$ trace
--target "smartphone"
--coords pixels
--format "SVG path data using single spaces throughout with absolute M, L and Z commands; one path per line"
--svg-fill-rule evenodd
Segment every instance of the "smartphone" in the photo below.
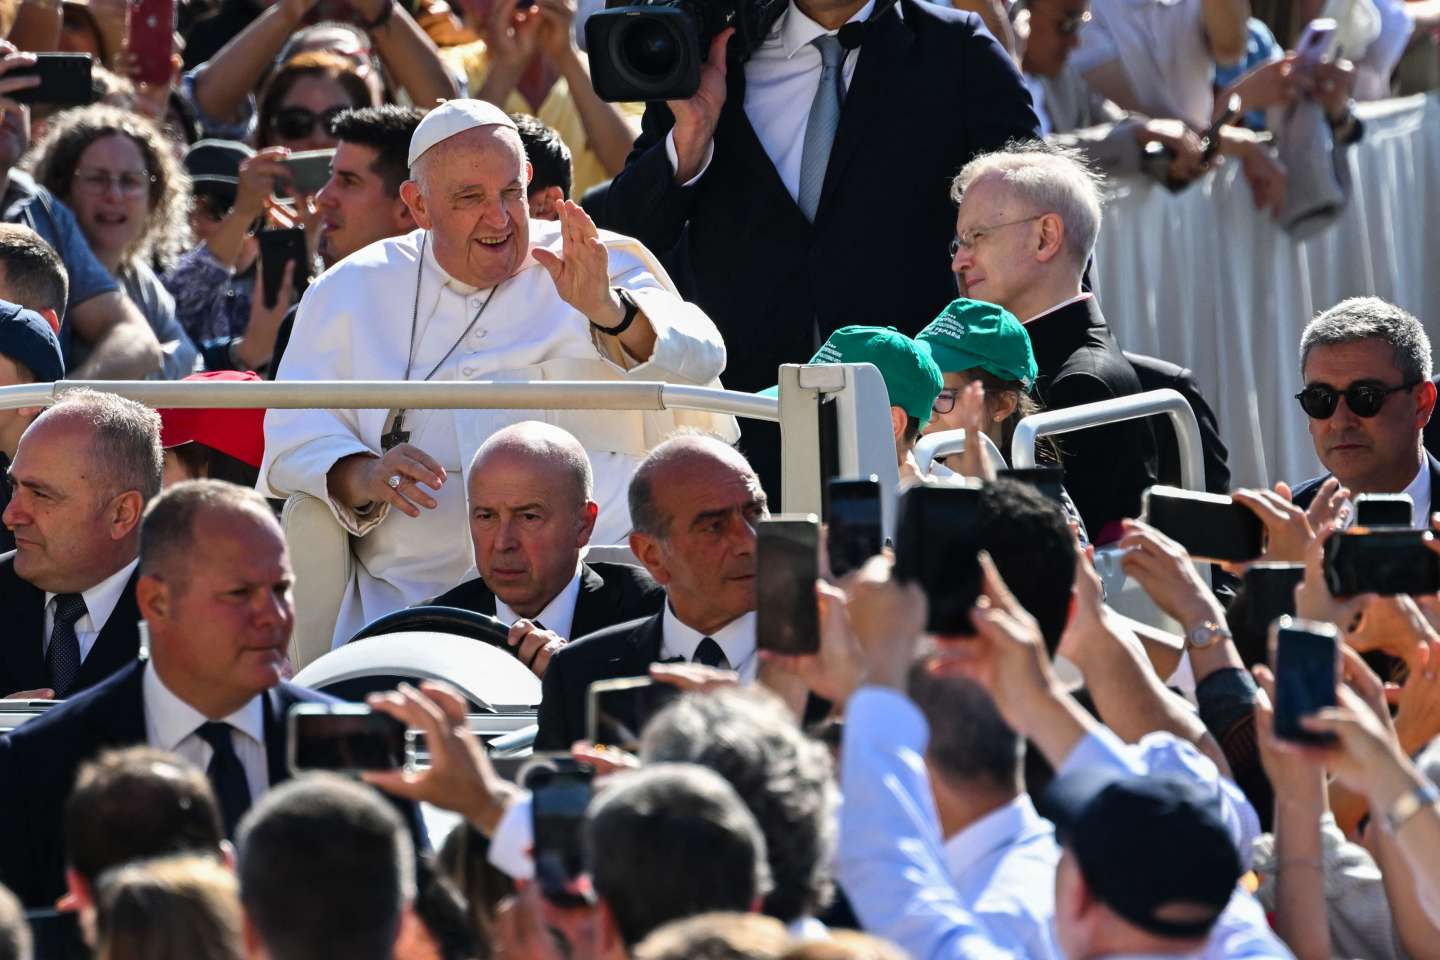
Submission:
M 568 758 L 556 757 L 533 763 L 520 772 L 522 784 L 532 793 L 533 858 L 536 878 L 545 897 L 553 903 L 563 906 L 589 906 L 592 901 L 583 879 L 586 869 L 582 835 L 586 812 L 593 793 L 593 769 Z
M 1332 624 L 1281 617 L 1271 629 L 1271 665 L 1275 678 L 1274 731 L 1277 738 L 1304 743 L 1326 743 L 1334 741 L 1333 735 L 1316 733 L 1302 728 L 1300 719 L 1337 703 L 1336 687 L 1340 681 L 1338 642 L 1338 632 Z
M 828 487 L 829 518 L 826 533 L 829 568 L 833 577 L 839 578 L 860 567 L 871 557 L 880 553 L 884 547 L 880 482 L 876 475 L 863 478 L 831 478 Z
M 1215 561 L 1244 562 L 1258 559 L 1263 552 L 1264 527 L 1258 515 L 1227 496 L 1163 486 L 1153 486 L 1143 496 L 1142 519 L 1186 548 L 1193 558 Z
M 276 196 L 290 196 L 305 197 L 316 193 L 330 180 L 335 149 L 331 148 L 291 153 L 280 161 L 288 168 L 290 175 L 288 183 L 277 183 Z
M 1208 164 L 1214 159 L 1221 146 L 1220 130 L 1224 126 L 1232 124 L 1242 115 L 1242 97 L 1237 93 L 1233 93 L 1228 100 L 1225 109 L 1214 121 L 1201 137 L 1202 162 Z
M 929 608 L 927 630 L 933 634 L 968 635 L 974 633 L 969 616 L 980 590 L 977 534 L 981 485 L 972 479 L 962 486 L 915 485 L 905 492 L 900 503 L 896 542 L 895 576 L 899 580 L 919 584 L 925 592 Z
M 172 76 L 172 58 L 176 21 L 176 0 L 132 0 L 131 4 L 127 47 L 136 59 L 135 80 L 153 85 L 169 87 Z
M 815 585 L 818 578 L 819 520 L 812 514 L 800 515 L 783 515 L 761 520 L 757 529 L 756 560 L 756 648 L 783 654 L 811 654 L 819 651 L 819 616 Z
M 1257 563 L 1248 567 L 1242 580 L 1246 601 L 1246 624 L 1254 636 L 1263 636 L 1280 616 L 1295 616 L 1295 590 L 1303 580 L 1305 568 L 1303 564 L 1287 563 Z
M 1337 35 L 1337 22 L 1331 18 L 1324 17 L 1311 20 L 1306 26 L 1294 49 L 1298 64 L 1305 67 L 1311 67 L 1332 59 Z
M 589 686 L 587 697 L 587 738 L 591 743 L 617 747 L 633 753 L 638 752 L 641 733 L 651 717 L 680 694 L 679 689 L 669 684 L 657 683 L 648 677 L 630 677 L 596 681 Z
M 258 234 L 259 250 L 264 281 L 262 295 L 266 309 L 273 309 L 277 303 L 286 263 L 295 262 L 294 281 L 297 292 L 309 283 L 309 257 L 304 230 L 298 227 L 265 230 Z
M 293 706 L 288 716 L 287 749 L 289 768 L 295 775 L 306 770 L 324 770 L 344 772 L 403 769 L 410 758 L 413 746 L 404 724 L 390 716 L 359 704 L 327 703 L 305 703 Z
M 1411 529 L 1413 520 L 1413 501 L 1409 494 L 1363 494 L 1355 497 L 1355 526 L 1368 528 L 1385 527 L 1398 527 Z
M 1331 594 L 1338 597 L 1369 593 L 1384 595 L 1419 595 L 1440 592 L 1440 558 L 1425 543 L 1426 531 L 1409 529 L 1354 529 L 1331 536 L 1324 548 L 1324 576 Z
M 1058 466 L 1002 469 L 997 472 L 997 476 L 1028 484 L 1055 502 L 1063 504 L 1063 486 L 1064 470 Z
M 93 100 L 92 73 L 92 57 L 88 54 L 64 53 L 38 53 L 33 65 L 13 69 L 6 75 L 10 77 L 38 75 L 41 81 L 38 86 L 12 92 L 8 96 L 17 102 L 65 107 L 89 105 Z

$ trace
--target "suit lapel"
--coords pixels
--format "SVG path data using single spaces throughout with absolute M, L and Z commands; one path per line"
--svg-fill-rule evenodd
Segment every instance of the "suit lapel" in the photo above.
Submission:
M 287 718 L 290 706 L 299 701 L 280 684 L 263 693 L 264 713 L 263 717 L 268 781 L 271 787 L 284 782 L 290 778 L 287 759 Z
M 92 686 L 136 659 L 139 650 L 138 629 L 139 613 L 135 593 L 138 571 L 138 566 L 130 577 L 118 602 L 83 662 L 76 681 L 77 687 Z
M 869 24 L 859 59 L 842 107 L 840 122 L 827 165 L 817 216 L 822 217 L 830 197 L 859 145 L 867 139 L 875 137 L 875 120 L 893 100 L 890 93 L 893 82 L 912 43 L 910 36 L 895 8 L 891 7 Z
M 648 674 L 649 665 L 660 660 L 663 647 L 663 622 L 664 614 L 663 610 L 640 624 L 633 636 L 633 642 L 628 652 L 627 665 L 634 667 L 634 673 L 624 675 L 643 675 Z
M 615 621 L 610 615 L 618 604 L 618 592 L 607 594 L 603 577 L 588 564 L 581 563 L 580 586 L 568 639 L 575 640 Z
M 13 625 L 13 631 L 7 631 L 9 638 L 3 645 L 4 675 L 12 689 L 0 690 L 0 697 L 21 690 L 49 687 L 49 677 L 44 660 L 44 623 L 45 593 L 19 577 L 8 564 L 3 571 L 7 580 L 6 615 Z

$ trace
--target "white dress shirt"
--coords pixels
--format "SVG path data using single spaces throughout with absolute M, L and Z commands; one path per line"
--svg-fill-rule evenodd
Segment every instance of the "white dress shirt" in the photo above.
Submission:
M 543 628 L 566 639 L 571 639 L 573 621 L 580 588 L 580 569 L 577 564 L 576 573 L 565 587 L 535 617 L 529 618 L 532 622 L 538 621 Z M 496 618 L 511 627 L 518 619 L 524 619 L 496 596 Z
M 145 667 L 143 679 L 143 696 L 147 741 L 150 746 L 175 753 L 202 771 L 207 771 L 213 752 L 212 747 L 194 732 L 210 720 L 166 687 L 151 660 Z M 270 784 L 264 735 L 264 708 L 261 694 L 222 721 L 230 725 L 235 752 L 244 770 L 252 802 L 258 800 Z
M 756 614 L 752 611 L 741 616 L 710 636 L 722 649 L 730 663 L 730 668 L 738 674 L 741 681 L 747 682 L 755 680 L 758 669 L 755 633 Z M 697 648 L 706 635 L 680 622 L 667 601 L 662 618 L 662 646 L 660 656 L 662 660 L 682 659 L 687 662 L 693 661 Z
M 1433 509 L 1432 504 L 1432 495 L 1428 456 L 1422 455 L 1420 467 L 1416 476 L 1403 492 L 1412 499 L 1412 527 L 1418 529 L 1429 529 L 1430 524 L 1429 518 Z
M 1039 816 L 1029 795 L 1023 794 L 947 839 L 944 848 L 945 862 L 962 903 L 1005 941 L 1023 945 L 1026 956 L 1035 960 L 1063 960 L 1063 954 L 1054 938 L 1052 923 L 1054 912 L 1054 874 L 1061 855 L 1052 824 Z
M 656 344 L 648 361 L 638 362 L 623 352 L 615 339 L 596 335 L 586 317 L 559 298 L 548 272 L 530 255 L 515 274 L 489 291 L 477 290 L 449 276 L 437 262 L 426 230 L 373 243 L 330 269 L 308 289 L 300 304 L 291 343 L 278 369 L 278 380 L 389 380 L 421 380 L 434 369 L 434 381 L 660 381 L 716 386 L 726 358 L 724 340 L 704 312 L 680 299 L 662 266 L 636 241 L 601 230 L 608 254 L 611 283 L 631 292 L 656 332 Z M 438 505 L 411 518 L 384 505 L 361 514 L 330 498 L 327 475 L 338 460 L 356 454 L 380 455 L 389 410 L 274 410 L 265 415 L 265 452 L 258 488 L 280 499 L 301 491 L 329 504 L 336 519 L 351 535 L 356 562 L 336 626 L 335 640 L 342 643 L 369 620 L 444 592 L 465 580 L 474 566 L 465 505 L 466 469 L 478 446 L 496 431 L 524 420 L 541 420 L 569 430 L 583 444 L 592 463 L 599 513 L 593 543 L 622 542 L 629 531 L 627 493 L 630 476 L 647 451 L 680 426 L 695 426 L 734 441 L 739 435 L 734 418 L 701 413 L 579 410 L 411 410 L 404 421 L 412 442 L 446 468 L 448 480 L 433 496 Z M 559 223 L 530 221 L 530 244 L 561 253 Z M 417 313 L 411 361 L 411 319 Z
M 81 661 L 87 657 L 122 596 L 130 577 L 138 564 L 138 558 L 80 594 L 86 606 L 86 614 L 76 621 L 74 627 L 79 644 Z M 56 593 L 46 592 L 44 627 L 44 653 L 48 653 L 48 648 L 54 625 Z
M 827 30 L 798 9 L 793 1 L 777 20 L 768 36 L 745 63 L 745 114 L 792 199 L 798 197 L 801 159 L 810 110 L 819 86 L 824 60 L 812 41 L 822 35 L 836 35 L 839 30 Z M 844 85 L 847 92 L 862 50 L 848 50 L 842 68 Z M 869 0 L 846 23 L 866 20 L 875 8 L 876 0 Z M 690 186 L 702 177 L 713 157 L 713 141 L 708 147 L 699 172 L 684 185 Z M 679 169 L 673 131 L 666 138 L 666 150 L 673 169 Z

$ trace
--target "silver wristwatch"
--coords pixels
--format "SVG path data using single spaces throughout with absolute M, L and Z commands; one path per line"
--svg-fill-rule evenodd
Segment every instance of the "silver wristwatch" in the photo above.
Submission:
M 1224 625 L 1213 620 L 1206 620 L 1189 630 L 1186 635 L 1186 643 L 1190 648 L 1201 650 L 1208 648 L 1222 640 L 1230 641 L 1233 637 L 1232 632 Z

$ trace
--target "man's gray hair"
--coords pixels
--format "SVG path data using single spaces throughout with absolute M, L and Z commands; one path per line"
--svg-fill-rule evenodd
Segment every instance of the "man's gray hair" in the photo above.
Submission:
M 109 480 L 109 490 L 96 491 L 104 500 L 133 489 L 139 492 L 146 504 L 160 492 L 163 474 L 163 452 L 160 439 L 161 421 L 157 412 L 139 403 L 113 394 L 81 389 L 66 392 L 61 399 L 40 414 L 36 422 L 70 417 L 85 422 L 94 434 L 89 453 L 99 475 Z
M 753 473 L 753 469 L 740 452 L 715 435 L 696 428 L 680 428 L 651 450 L 633 473 L 628 490 L 628 503 L 633 531 L 663 540 L 667 537 L 671 518 L 660 510 L 656 503 L 654 474 L 682 459 L 696 457 L 707 457 L 726 460 Z
M 575 490 L 580 504 L 594 499 L 593 470 L 586 451 L 577 438 L 560 427 L 539 421 L 524 421 L 504 428 L 493 434 L 481 444 L 471 462 L 469 474 L 473 477 L 482 459 L 491 454 L 501 452 L 516 453 L 533 458 L 567 474 Z
M 193 556 L 197 548 L 194 535 L 195 519 L 199 513 L 213 511 L 247 512 L 255 516 L 258 522 L 279 525 L 266 500 L 254 489 L 215 479 L 199 479 L 178 483 L 167 489 L 149 505 L 141 522 L 139 547 L 140 571 L 142 575 L 163 576 L 185 566 L 176 560 Z
M 952 183 L 951 198 L 958 205 L 969 186 L 983 178 L 995 177 L 1025 203 L 1035 215 L 1053 213 L 1059 216 L 1064 228 L 1064 243 L 1077 270 L 1083 270 L 1095 248 L 1101 224 L 1101 205 L 1100 189 L 1103 179 L 1077 151 L 1036 141 L 1014 141 L 998 150 L 975 157 L 963 167 Z
M 833 893 L 831 869 L 836 842 L 836 813 L 838 802 L 830 754 L 823 745 L 801 732 L 787 708 L 776 697 L 761 690 L 738 688 L 686 695 L 657 714 L 645 728 L 640 752 L 644 762 L 691 762 L 714 770 L 731 784 L 754 815 L 764 835 L 775 887 L 765 900 L 765 912 L 787 924 L 806 916 L 813 916 L 829 903 Z
M 1302 334 L 1300 349 L 1300 368 L 1302 376 L 1311 350 L 1318 346 L 1332 346 L 1372 339 L 1384 340 L 1392 347 L 1394 362 L 1406 383 L 1416 383 L 1432 378 L 1431 343 L 1420 321 L 1402 308 L 1376 297 L 1358 297 L 1344 300 L 1311 320 Z

